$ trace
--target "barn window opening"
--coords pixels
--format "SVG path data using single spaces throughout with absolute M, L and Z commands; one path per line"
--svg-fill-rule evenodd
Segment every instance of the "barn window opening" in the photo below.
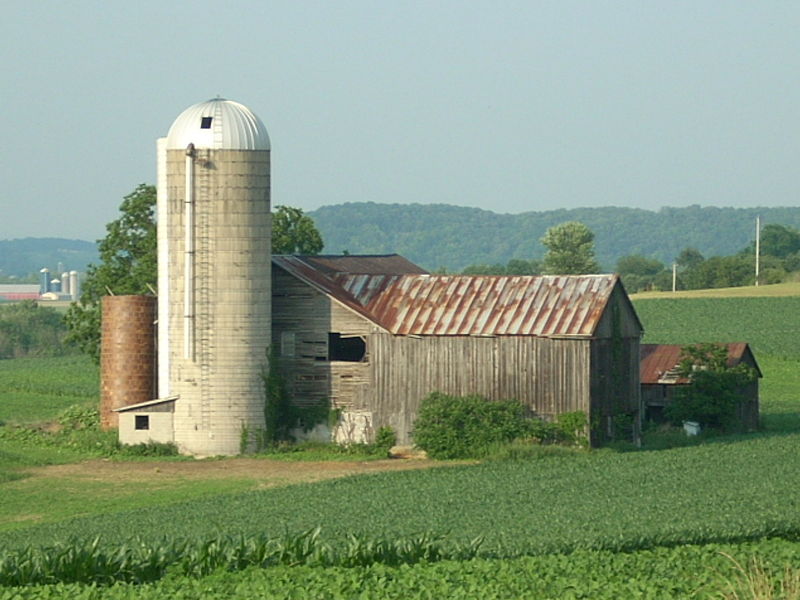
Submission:
M 201 129 L 210 129 L 213 117 L 202 117 L 201 120 Z
M 149 430 L 149 415 L 135 415 L 135 430 Z
M 296 341 L 294 332 L 281 332 L 281 338 L 280 336 L 281 346 L 281 355 L 284 357 L 294 357 L 295 355 Z
M 333 361 L 362 362 L 365 358 L 366 352 L 366 344 L 364 338 L 357 336 L 344 337 L 339 333 L 329 333 L 328 346 L 328 360 Z

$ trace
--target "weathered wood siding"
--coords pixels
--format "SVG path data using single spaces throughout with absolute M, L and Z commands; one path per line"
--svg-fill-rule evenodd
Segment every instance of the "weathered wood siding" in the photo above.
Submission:
M 638 438 L 641 426 L 641 391 L 639 370 L 641 327 L 635 312 L 621 285 L 617 282 L 595 332 L 595 338 L 592 343 L 591 374 L 591 441 L 593 445 L 598 445 L 609 439 L 623 435 L 630 440 L 630 434 Z M 628 427 L 622 427 L 623 424 L 632 424 L 633 431 Z
M 593 445 L 599 445 L 610 439 L 623 437 L 629 441 L 631 435 L 638 436 L 641 425 L 641 389 L 639 377 L 639 338 L 619 338 L 597 339 L 592 343 L 591 376 L 592 399 L 591 406 L 591 441 Z M 633 427 L 632 431 L 622 425 L 627 423 Z
M 375 426 L 389 425 L 396 430 L 400 444 L 411 441 L 414 423 L 421 400 L 431 392 L 436 391 L 458 395 L 482 395 L 492 400 L 517 399 L 541 417 L 552 417 L 563 412 L 589 409 L 590 388 L 589 383 L 590 349 L 588 340 L 559 340 L 521 336 L 481 337 L 445 336 L 403 337 L 377 332 L 370 337 L 372 380 L 371 392 Z
M 328 361 L 328 333 L 337 332 L 344 336 L 360 336 L 365 339 L 375 327 L 370 321 L 337 303 L 324 294 L 314 289 L 278 268 L 273 267 L 273 346 L 286 382 L 288 392 L 298 406 L 329 402 L 333 408 L 366 408 L 370 400 L 364 395 L 371 385 L 369 368 L 370 348 L 367 342 L 367 353 L 364 362 Z M 286 345 L 294 346 L 290 356 L 286 351 Z M 286 334 L 291 335 L 291 344 L 287 344 Z
M 492 400 L 517 399 L 541 417 L 552 418 L 564 412 L 580 411 L 612 416 L 621 404 L 627 412 L 638 412 L 640 405 L 639 366 L 639 326 L 634 312 L 618 285 L 597 329 L 604 339 L 554 339 L 529 336 L 394 336 L 365 318 L 278 268 L 273 268 L 273 343 L 286 379 L 288 391 L 298 406 L 327 401 L 335 408 L 370 413 L 373 430 L 385 424 L 395 429 L 400 443 L 412 442 L 413 426 L 422 398 L 435 391 L 459 395 L 479 394 Z M 362 337 L 366 343 L 366 354 L 362 362 L 328 361 L 328 333 Z M 279 356 L 283 335 L 290 333 L 292 356 Z

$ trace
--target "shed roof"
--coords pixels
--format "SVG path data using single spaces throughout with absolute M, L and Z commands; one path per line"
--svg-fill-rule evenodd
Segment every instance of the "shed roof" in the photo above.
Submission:
M 687 378 L 678 376 L 677 371 L 680 360 L 682 345 L 648 344 L 640 344 L 640 380 L 642 384 L 686 384 L 690 382 Z M 763 377 L 761 371 L 749 346 L 746 342 L 724 343 L 728 351 L 727 367 L 734 367 L 744 362 L 752 365 L 759 377 Z
M 125 412 L 169 403 L 177 401 L 180 397 L 177 395 L 155 399 L 112 409 L 113 412 Z
M 543 337 L 590 337 L 594 334 L 610 298 L 617 287 L 624 293 L 617 275 L 525 276 L 488 276 L 428 275 L 402 257 L 394 256 L 389 263 L 399 268 L 379 274 L 374 272 L 381 266 L 376 263 L 368 273 L 340 272 L 327 273 L 309 257 L 274 257 L 275 264 L 394 334 L 403 335 L 528 335 Z M 413 272 L 401 273 L 402 263 L 415 268 Z M 371 257 L 342 257 L 357 262 Z

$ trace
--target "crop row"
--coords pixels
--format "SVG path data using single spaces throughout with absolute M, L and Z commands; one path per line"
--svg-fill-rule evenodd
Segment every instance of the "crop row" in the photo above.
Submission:
M 744 341 L 750 343 L 755 352 L 790 358 L 800 358 L 800 321 L 796 318 L 800 311 L 800 297 L 756 297 L 752 298 L 715 298 L 647 299 L 634 301 L 634 305 L 645 330 L 645 342 L 656 343 L 684 344 L 702 342 L 727 342 Z
M 431 562 L 424 560 L 397 566 L 378 562 L 352 567 L 288 566 L 278 565 L 265 569 L 250 567 L 238 571 L 236 565 L 222 566 L 209 576 L 196 576 L 179 567 L 171 570 L 162 580 L 147 584 L 117 583 L 109 587 L 68 583 L 7 588 L 0 588 L 0 599 L 71 598 L 75 600 L 136 598 L 141 600 L 205 598 L 210 600 L 236 597 L 286 599 L 314 597 L 331 599 L 368 598 L 380 599 L 463 598 L 509 599 L 514 598 L 593 598 L 599 600 L 625 598 L 718 598 L 735 590 L 741 593 L 753 580 L 769 582 L 778 594 L 770 597 L 795 597 L 780 595 L 780 586 L 788 587 L 799 583 L 796 559 L 800 544 L 778 539 L 728 545 L 681 546 L 626 553 L 599 551 L 578 551 L 568 555 L 558 554 L 502 560 L 494 559 Z
M 111 548 L 101 546 L 99 538 L 89 542 L 77 540 L 42 548 L 30 547 L 14 552 L 0 552 L 0 586 L 17 586 L 78 582 L 83 583 L 108 584 L 118 581 L 140 583 L 159 580 L 169 569 L 171 573 L 193 577 L 204 577 L 218 570 L 239 571 L 250 567 L 295 566 L 299 565 L 356 567 L 374 564 L 397 565 L 446 560 L 469 560 L 476 556 L 481 540 L 477 539 L 467 544 L 453 544 L 425 534 L 403 539 L 369 539 L 351 535 L 343 543 L 335 548 L 321 541 L 319 528 L 296 534 L 285 534 L 279 538 L 264 536 L 220 537 L 200 542 L 165 540 L 155 543 L 148 543 L 136 540 L 129 544 Z
M 379 474 L 212 497 L 188 502 L 83 518 L 6 532 L 0 535 L 0 545 L 9 548 L 77 539 L 89 540 L 101 534 L 109 545 L 126 543 L 134 534 L 149 542 L 164 538 L 208 539 L 220 535 L 257 535 L 282 531 L 299 532 L 322 526 L 326 543 L 337 544 L 349 534 L 390 539 L 403 538 L 425 532 L 463 544 L 483 535 L 483 550 L 500 557 L 591 549 L 631 550 L 680 543 L 703 543 L 752 539 L 759 536 L 797 536 L 800 531 L 800 514 L 796 506 L 800 485 L 796 465 L 800 434 L 755 437 L 658 452 L 615 453 L 607 451 L 544 457 L 540 459 Z

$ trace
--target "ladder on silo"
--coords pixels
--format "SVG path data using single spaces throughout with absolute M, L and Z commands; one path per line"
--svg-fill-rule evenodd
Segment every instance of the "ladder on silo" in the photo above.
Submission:
M 196 260 L 195 283 L 196 288 L 195 331 L 196 356 L 200 369 L 200 399 L 202 428 L 208 430 L 211 425 L 212 392 L 210 384 L 211 361 L 213 352 L 211 336 L 214 329 L 212 319 L 213 311 L 210 284 L 214 276 L 214 265 L 211 259 L 214 249 L 214 241 L 211 235 L 210 211 L 213 205 L 213 198 L 208 197 L 213 183 L 208 161 L 208 150 L 201 150 L 198 163 L 200 167 L 196 172 L 198 183 L 196 187 Z M 215 118 L 213 122 L 218 123 L 220 119 Z

